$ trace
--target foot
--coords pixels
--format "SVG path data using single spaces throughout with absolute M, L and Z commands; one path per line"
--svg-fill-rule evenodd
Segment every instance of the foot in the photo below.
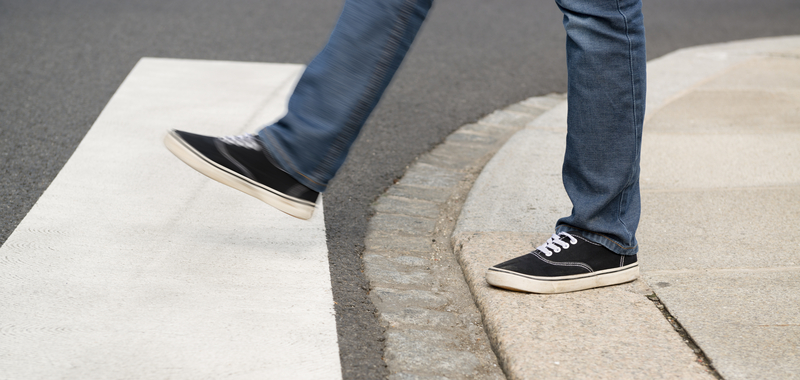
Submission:
M 531 253 L 507 261 L 489 268 L 486 275 L 487 282 L 494 286 L 512 290 L 535 293 L 563 293 L 629 282 L 637 278 L 639 271 L 636 255 L 620 255 L 575 233 L 562 232 L 553 236 Z
M 272 158 L 255 135 L 246 135 L 227 137 L 209 137 L 175 130 L 171 130 L 165 138 L 165 145 L 176 156 L 194 169 L 215 180 L 254 197 L 288 214 L 301 219 L 309 219 L 312 215 L 319 193 L 305 186 L 275 165 Z

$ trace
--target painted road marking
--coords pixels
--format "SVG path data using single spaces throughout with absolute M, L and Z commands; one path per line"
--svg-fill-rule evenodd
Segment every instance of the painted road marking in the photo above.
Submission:
M 172 156 L 161 143 L 170 127 L 210 135 L 231 135 L 254 130 L 285 113 L 286 98 L 304 66 L 298 65 L 142 58 L 122 84 L 63 169 L 0 250 L 0 364 L 4 378 L 28 379 L 41 378 L 250 378 L 335 379 L 341 377 L 323 214 L 320 206 L 310 221 L 294 219 L 248 196 L 203 177 Z

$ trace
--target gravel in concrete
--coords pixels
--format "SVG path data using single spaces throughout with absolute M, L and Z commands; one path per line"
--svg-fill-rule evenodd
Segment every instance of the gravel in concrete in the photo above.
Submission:
M 365 273 L 371 284 L 371 298 L 379 313 L 379 320 L 385 328 L 385 358 L 390 374 L 389 379 L 429 379 L 452 378 L 477 379 L 500 379 L 504 378 L 483 328 L 482 320 L 464 280 L 462 269 L 453 255 L 450 237 L 467 193 L 481 168 L 512 134 L 563 99 L 559 94 L 536 98 L 493 113 L 474 124 L 465 125 L 449 136 L 445 142 L 419 158 L 407 171 L 405 176 L 373 204 L 375 215 L 370 221 L 366 242 L 367 248 L 363 256 Z
M 646 278 L 673 315 L 688 331 L 725 379 L 797 379 L 800 363 L 800 314 L 796 308 L 800 303 L 800 266 L 780 268 L 665 271 L 647 272 Z
M 638 281 L 620 286 L 556 295 L 537 295 L 506 291 L 489 286 L 484 279 L 485 270 L 490 266 L 533 249 L 532 242 L 544 240 L 550 235 L 513 232 L 487 232 L 470 235 L 462 240 L 457 251 L 468 281 L 482 313 L 488 334 L 509 379 L 574 379 L 578 378 L 607 379 L 712 379 L 696 361 L 696 357 L 646 296 L 652 292 L 644 282 Z

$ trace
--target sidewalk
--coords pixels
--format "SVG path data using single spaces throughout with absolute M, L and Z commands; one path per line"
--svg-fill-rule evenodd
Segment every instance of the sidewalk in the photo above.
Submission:
M 639 233 L 642 278 L 630 284 L 559 295 L 536 295 L 511 292 L 489 287 L 484 281 L 485 268 L 533 249 L 552 234 L 553 223 L 572 208 L 561 183 L 560 172 L 566 133 L 566 101 L 534 120 L 512 137 L 484 168 L 469 194 L 453 234 L 453 244 L 501 365 L 509 379 L 579 378 L 713 379 L 651 299 L 655 295 L 688 333 L 724 379 L 800 378 L 800 156 L 800 37 L 782 37 L 704 46 L 680 50 L 648 63 L 648 97 L 642 156 L 642 218 Z

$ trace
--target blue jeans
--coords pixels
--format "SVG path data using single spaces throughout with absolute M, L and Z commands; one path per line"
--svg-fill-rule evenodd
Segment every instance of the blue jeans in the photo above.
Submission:
M 281 120 L 259 131 L 259 135 L 268 149 L 288 173 L 313 190 L 322 192 L 344 162 L 349 149 L 401 63 L 432 4 L 432 0 L 347 0 L 339 19 L 325 47 L 308 65 L 289 100 L 288 113 Z
M 573 204 L 572 215 L 560 219 L 556 225 L 556 232 L 580 231 L 584 236 L 620 254 L 635 254 L 638 249 L 635 234 L 641 212 L 638 181 L 641 139 L 645 100 L 646 58 L 641 0 L 555 0 L 564 14 L 564 25 L 567 32 L 568 96 L 569 106 L 567 144 L 562 175 L 565 188 Z M 259 135 L 280 165 L 299 181 L 312 189 L 322 192 L 344 161 L 349 149 L 395 73 L 432 5 L 432 0 L 347 0 L 339 20 L 326 46 L 307 67 L 290 98 L 287 116 L 259 131 Z

